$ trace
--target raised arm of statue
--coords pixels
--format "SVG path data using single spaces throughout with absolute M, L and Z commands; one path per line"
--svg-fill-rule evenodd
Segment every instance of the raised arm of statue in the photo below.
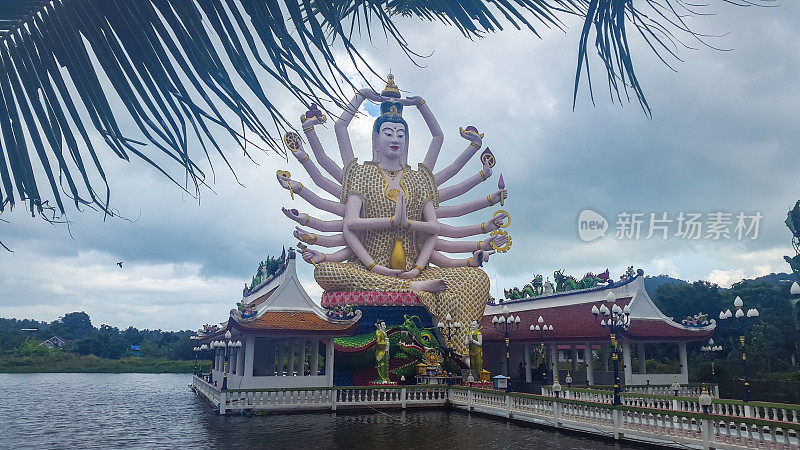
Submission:
M 317 161 L 323 169 L 331 175 L 334 179 L 340 183 L 342 182 L 343 172 L 342 168 L 326 154 L 316 133 L 314 126 L 325 122 L 327 117 L 323 116 L 321 119 L 317 117 L 313 117 L 303 122 L 303 130 Z
M 327 254 L 314 250 L 308 249 L 301 254 L 304 260 L 310 263 L 317 264 L 323 262 L 341 262 L 353 257 L 353 252 L 348 248 L 343 248 L 333 253 Z
M 455 238 L 461 238 L 490 232 L 502 227 L 507 216 L 506 212 L 501 212 L 488 221 L 477 225 L 457 226 L 453 226 L 441 223 L 439 225 L 439 235 L 441 236 Z
M 503 199 L 508 198 L 508 191 L 504 189 L 496 191 L 496 192 L 483 198 L 480 198 L 470 202 L 459 205 L 447 206 L 440 206 L 437 210 L 437 216 L 441 218 L 458 217 L 488 207 L 500 202 L 500 196 L 502 195 Z
M 341 220 L 325 221 L 315 218 L 305 213 L 300 213 L 298 210 L 294 209 L 281 208 L 282 212 L 289 218 L 301 225 L 310 227 L 318 231 L 329 232 L 341 232 L 343 229 L 343 223 Z
M 411 96 L 398 101 L 404 105 L 413 105 L 417 106 L 431 133 L 432 139 L 425 157 L 423 163 L 432 171 L 437 161 L 444 139 L 443 133 L 434 115 L 422 97 L 415 96 Z
M 301 183 L 281 175 L 277 175 L 277 178 L 280 184 L 284 189 L 291 190 L 292 193 L 298 195 L 315 207 L 339 216 L 344 216 L 345 208 L 341 203 L 328 200 L 322 198 L 305 187 Z
M 400 274 L 400 278 L 414 278 L 418 276 L 423 268 L 427 265 L 434 250 L 437 240 L 437 235 L 433 234 L 426 235 L 422 234 L 417 237 L 423 240 L 419 254 L 414 268 L 407 272 Z M 423 207 L 423 211 L 422 216 L 425 222 L 435 226 L 438 232 L 438 223 L 435 210 L 432 201 L 428 201 Z
M 319 235 L 316 233 L 309 232 L 297 226 L 293 234 L 297 239 L 311 245 L 318 245 L 324 247 L 336 247 L 345 246 L 346 244 L 342 234 L 330 235 Z
M 318 169 L 310 157 L 304 150 L 301 143 L 299 141 L 297 150 L 292 150 L 292 153 L 302 165 L 315 184 L 338 199 L 338 197 L 341 193 L 341 185 L 325 177 Z M 315 117 L 310 120 L 317 120 Z M 311 132 L 313 134 L 313 126 Z M 308 123 L 309 119 L 305 122 Z
M 440 238 L 438 238 L 434 249 L 441 252 L 454 253 L 460 253 L 473 252 L 477 250 L 491 250 L 493 241 L 498 248 L 504 246 L 508 240 L 508 236 L 504 235 L 494 235 L 486 238 L 482 241 L 452 241 Z
M 490 251 L 476 250 L 471 257 L 464 259 L 453 259 L 445 256 L 438 252 L 434 251 L 431 257 L 430 261 L 440 267 L 478 267 L 488 260 L 491 254 L 495 253 L 494 249 Z
M 441 203 L 451 199 L 455 198 L 464 194 L 479 184 L 491 177 L 492 173 L 492 169 L 488 163 L 489 162 L 484 162 L 483 167 L 481 171 L 460 183 L 446 188 L 439 189 L 439 199 Z
M 475 132 L 471 131 L 473 127 L 467 127 L 470 131 L 464 130 L 460 131 L 461 136 L 470 141 L 469 145 L 461 153 L 450 165 L 434 175 L 437 186 L 440 186 L 451 178 L 462 169 L 472 156 L 481 148 L 483 135 L 477 133 L 477 129 Z
M 382 96 L 370 88 L 365 88 L 358 91 L 338 119 L 334 127 L 343 164 L 346 165 L 355 158 L 352 147 L 347 128 L 355 115 L 364 99 L 368 99 L 375 102 L 380 102 L 385 100 Z
M 358 219 L 363 205 L 361 198 L 357 195 L 350 195 L 347 200 L 345 207 L 343 234 L 344 240 L 357 258 L 370 270 L 381 275 L 392 276 L 398 276 L 401 272 L 400 270 L 390 269 L 382 265 L 378 265 L 372 256 L 368 253 L 359 240 L 358 236 L 354 230 L 350 229 L 350 224 Z

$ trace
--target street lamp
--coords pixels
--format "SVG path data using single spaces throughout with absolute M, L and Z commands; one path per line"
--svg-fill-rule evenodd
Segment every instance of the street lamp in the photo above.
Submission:
M 737 296 L 734 301 L 734 306 L 737 308 L 735 314 L 732 314 L 730 309 L 720 313 L 719 318 L 722 320 L 730 319 L 731 317 L 735 317 L 735 326 L 740 335 L 739 338 L 742 349 L 742 356 L 744 371 L 744 384 L 745 390 L 744 401 L 747 402 L 751 400 L 750 384 L 749 381 L 747 367 L 747 361 L 745 347 L 745 329 L 744 318 L 754 318 L 760 315 L 757 309 L 754 308 L 750 309 L 745 313 L 743 309 L 744 304 L 741 298 Z
M 506 369 L 509 373 L 510 378 L 510 334 L 519 330 L 520 324 L 520 317 L 509 314 L 509 310 L 508 306 L 504 306 L 501 315 L 493 316 L 492 321 L 495 331 L 503 333 L 505 338 L 506 352 Z
M 712 363 L 711 367 L 712 373 L 712 382 L 716 384 L 715 363 L 715 353 L 721 351 L 722 351 L 722 347 L 717 345 L 715 347 L 713 338 L 710 338 L 708 342 L 709 346 L 703 346 L 699 349 L 710 354 Z
M 712 398 L 708 393 L 706 387 L 702 387 L 702 392 L 698 399 L 699 403 L 703 410 L 703 414 L 708 414 L 710 407 L 712 403 Z
M 630 314 L 631 310 L 629 304 L 622 308 L 616 303 L 616 297 L 613 291 L 609 291 L 604 301 L 598 306 L 593 304 L 592 311 L 596 322 L 599 317 L 601 326 L 609 329 L 610 338 L 613 349 L 612 354 L 612 358 L 614 374 L 614 388 L 613 405 L 622 405 L 620 397 L 619 358 L 619 349 L 618 342 L 616 338 L 618 333 L 622 333 L 630 328 Z M 606 304 L 611 305 L 610 309 Z
M 211 383 L 213 382 L 213 377 L 212 379 L 213 371 L 213 352 L 211 352 L 212 363 L 211 366 L 208 379 L 208 382 Z M 210 348 L 208 344 L 203 344 L 199 347 L 199 352 L 203 352 L 205 354 L 206 351 L 211 350 L 211 346 Z M 199 372 L 202 377 L 202 364 L 201 362 Z
M 558 380 L 557 376 L 556 374 L 552 388 L 556 398 L 558 398 L 562 389 L 562 387 Z
M 677 377 L 678 376 L 674 377 L 673 383 L 671 384 L 670 388 L 673 392 L 675 397 L 677 397 L 678 396 L 681 389 L 681 385 L 678 382 Z
M 198 354 L 200 351 L 200 347 L 197 346 L 193 348 L 194 354 L 194 372 L 195 376 L 199 376 L 197 360 L 198 362 Z
M 223 381 L 221 390 L 227 390 L 227 378 L 229 362 L 229 357 L 236 353 L 242 346 L 241 341 L 231 341 L 232 335 L 229 329 L 224 336 L 224 340 L 216 341 L 216 347 L 221 350 L 224 356 Z
M 536 325 L 530 325 L 530 331 L 533 332 L 538 333 L 541 347 L 541 351 L 543 356 L 544 361 L 546 362 L 545 346 L 544 339 L 544 334 L 553 331 L 553 325 L 548 325 L 543 322 L 545 322 L 542 316 L 539 316 L 538 320 Z M 547 364 L 545 363 L 545 367 L 543 375 L 543 378 L 546 382 L 547 378 Z
M 448 365 L 452 360 L 452 340 L 459 332 L 462 326 L 461 322 L 454 321 L 450 313 L 448 313 L 443 321 L 438 322 L 437 327 L 445 339 L 446 348 L 445 348 L 448 358 Z M 449 386 L 451 383 L 451 372 L 446 368 L 444 368 L 447 380 Z

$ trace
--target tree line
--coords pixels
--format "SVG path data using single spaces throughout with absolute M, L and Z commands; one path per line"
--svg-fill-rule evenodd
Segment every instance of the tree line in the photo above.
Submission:
M 713 337 L 716 345 L 722 345 L 722 351 L 716 354 L 718 378 L 742 377 L 742 347 L 739 339 L 740 333 L 734 319 L 719 320 L 719 313 L 729 309 L 735 313 L 734 300 L 737 296 L 742 298 L 745 311 L 755 307 L 760 313 L 759 317 L 743 319 L 745 331 L 748 368 L 752 375 L 795 369 L 792 365 L 792 357 L 798 354 L 797 310 L 793 305 L 790 287 L 794 277 L 789 274 L 773 274 L 752 280 L 743 280 L 726 289 L 705 281 L 688 283 L 677 280 L 663 283 L 651 292 L 652 299 L 665 315 L 670 316 L 678 323 L 683 318 L 700 312 L 708 314 L 709 319 L 715 319 L 717 324 Z M 689 346 L 690 357 L 696 364 L 690 363 L 690 367 L 699 368 L 698 377 L 710 382 L 710 355 L 700 351 L 700 347 L 708 343 L 699 343 Z
M 141 330 L 131 326 L 124 330 L 104 324 L 97 328 L 91 322 L 90 316 L 84 312 L 71 312 L 50 323 L 26 319 L 12 319 L 0 318 L 0 355 L 15 356 L 45 355 L 64 351 L 84 355 L 93 355 L 104 358 L 117 359 L 133 355 L 132 345 L 140 346 L 139 355 L 146 358 L 161 358 L 173 360 L 189 360 L 194 358 L 194 341 L 189 339 L 195 332 L 188 330 L 183 331 Z M 40 343 L 56 335 L 67 343 L 63 349 L 49 349 Z

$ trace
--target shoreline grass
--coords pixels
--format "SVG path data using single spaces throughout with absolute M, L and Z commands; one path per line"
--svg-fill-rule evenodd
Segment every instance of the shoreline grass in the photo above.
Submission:
M 195 365 L 194 361 L 133 357 L 114 359 L 101 358 L 91 355 L 86 356 L 66 353 L 60 355 L 48 356 L 0 356 L 0 373 L 193 373 Z M 205 361 L 206 370 L 209 363 Z

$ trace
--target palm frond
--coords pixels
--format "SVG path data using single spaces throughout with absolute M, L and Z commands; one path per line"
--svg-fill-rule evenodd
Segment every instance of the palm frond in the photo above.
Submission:
M 575 90 L 576 96 L 584 69 L 588 77 L 590 37 L 606 71 L 610 91 L 620 102 L 631 88 L 646 114 L 651 113 L 634 71 L 627 35 L 630 22 L 656 53 L 675 56 L 673 29 L 693 35 L 674 6 L 683 0 L 641 0 L 658 14 L 648 17 L 629 0 L 345 0 L 335 2 L 301 0 L 0 0 L 0 212 L 23 201 L 33 215 L 41 215 L 51 203 L 63 215 L 69 202 L 76 208 L 98 208 L 110 214 L 110 187 L 101 161 L 109 151 L 122 160 L 141 159 L 194 195 L 207 180 L 191 143 L 199 142 L 204 157 L 210 160 L 214 152 L 228 164 L 215 132 L 222 130 L 248 155 L 248 145 L 260 141 L 278 154 L 286 155 L 275 136 L 291 125 L 262 86 L 264 73 L 301 102 L 342 107 L 346 90 L 337 79 L 350 83 L 334 57 L 333 45 L 341 46 L 357 69 L 375 73 L 360 55 L 352 40 L 354 33 L 380 31 L 395 41 L 412 59 L 416 57 L 394 20 L 397 15 L 417 17 L 455 27 L 469 39 L 510 26 L 527 29 L 537 36 L 537 26 L 563 28 L 561 17 L 571 14 L 585 19 L 579 40 Z M 121 125 L 122 117 L 136 125 L 132 131 Z M 175 174 L 177 167 L 184 174 L 181 182 Z M 245 98 L 258 99 L 253 106 Z

